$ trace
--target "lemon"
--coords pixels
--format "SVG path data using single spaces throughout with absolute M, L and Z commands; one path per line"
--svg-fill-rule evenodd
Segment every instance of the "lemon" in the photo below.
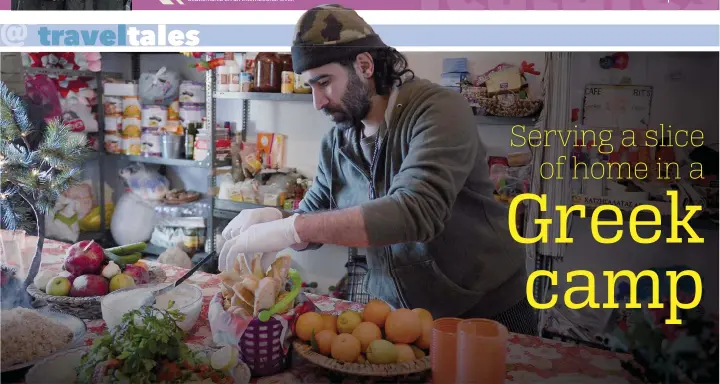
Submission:
M 233 369 L 238 363 L 238 357 L 239 359 L 238 351 L 231 346 L 227 345 L 212 353 L 210 360 L 211 366 L 214 369 L 222 371 L 229 371 Z

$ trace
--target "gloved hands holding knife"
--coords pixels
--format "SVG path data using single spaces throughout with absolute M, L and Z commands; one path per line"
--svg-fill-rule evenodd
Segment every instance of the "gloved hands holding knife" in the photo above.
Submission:
M 294 222 L 297 215 L 282 219 L 283 213 L 277 209 L 268 207 L 258 209 L 244 210 L 229 223 L 221 234 L 226 241 L 220 253 L 218 264 L 220 271 L 231 269 L 235 259 L 239 254 L 251 255 L 255 253 L 272 254 L 302 242 L 295 229 Z

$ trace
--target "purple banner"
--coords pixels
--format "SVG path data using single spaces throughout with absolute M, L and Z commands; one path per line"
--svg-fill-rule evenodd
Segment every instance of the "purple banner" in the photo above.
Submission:
M 344 6 L 358 10 L 716 10 L 720 9 L 719 0 L 391 0 L 349 0 L 341 2 Z M 305 10 L 317 5 L 329 3 L 322 0 L 133 0 L 133 10 Z
M 11 0 L 0 0 L 0 10 L 11 10 Z

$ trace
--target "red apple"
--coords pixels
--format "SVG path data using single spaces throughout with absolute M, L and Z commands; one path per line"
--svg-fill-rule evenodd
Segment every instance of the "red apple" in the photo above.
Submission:
M 86 274 L 78 277 L 73 281 L 72 288 L 70 292 L 70 296 L 77 297 L 104 296 L 109 292 L 109 284 L 107 279 L 99 275 Z
M 98 244 L 92 241 L 82 241 L 75 244 L 68 249 L 64 263 L 65 270 L 76 276 L 88 274 L 100 274 L 105 258 L 103 248 Z
M 125 269 L 123 274 L 130 276 L 134 279 L 136 285 L 144 284 L 148 284 L 150 279 L 149 272 L 144 268 L 139 266 L 133 265 L 126 265 Z

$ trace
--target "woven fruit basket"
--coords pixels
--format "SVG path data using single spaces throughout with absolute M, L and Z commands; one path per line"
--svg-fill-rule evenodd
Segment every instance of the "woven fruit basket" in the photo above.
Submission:
M 354 363 L 345 362 L 330 358 L 313 351 L 310 345 L 296 339 L 293 344 L 294 349 L 297 354 L 312 363 L 329 370 L 345 374 L 358 376 L 381 377 L 401 377 L 421 373 L 431 369 L 430 357 L 426 356 L 422 358 L 402 363 L 386 364 Z
M 102 319 L 101 302 L 105 296 L 77 297 L 61 296 L 55 296 L 47 294 L 36 287 L 35 284 L 30 284 L 27 288 L 28 293 L 37 300 L 42 300 L 46 302 L 50 308 L 56 311 L 72 315 L 82 319 L 91 320 Z M 152 265 L 148 267 L 149 283 L 163 283 L 166 279 L 166 274 L 160 267 Z

